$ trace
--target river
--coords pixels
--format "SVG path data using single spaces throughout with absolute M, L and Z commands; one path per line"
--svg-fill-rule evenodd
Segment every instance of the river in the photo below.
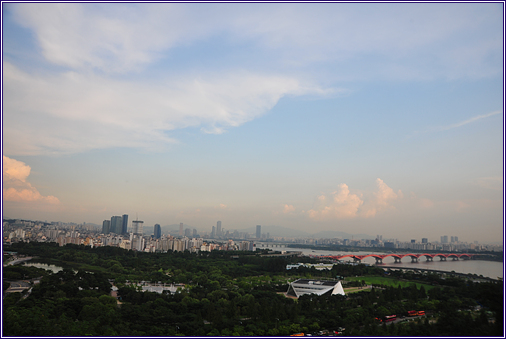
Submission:
M 386 266 L 391 266 L 397 268 L 416 269 L 414 268 L 436 270 L 449 272 L 454 271 L 458 273 L 471 274 L 475 274 L 494 279 L 500 278 L 504 278 L 504 267 L 503 262 L 480 260 L 458 260 L 454 261 L 449 258 L 445 261 L 440 261 L 440 259 L 435 257 L 433 262 L 427 262 L 425 257 L 421 257 L 418 262 L 412 263 L 410 258 L 407 257 L 403 258 L 401 263 L 394 263 L 394 257 L 388 257 L 383 260 L 383 264 L 376 265 L 379 267 Z M 280 247 L 273 247 L 272 250 L 279 251 L 300 251 L 305 255 L 342 255 L 353 254 L 358 255 L 375 254 L 385 254 L 387 253 L 370 251 L 366 252 L 347 252 L 323 250 L 314 250 L 306 248 Z M 372 256 L 362 260 L 362 263 L 371 264 L 375 264 L 375 260 Z M 342 261 L 348 261 L 353 262 L 353 258 L 346 258 Z M 259 248 L 270 248 L 268 246 Z

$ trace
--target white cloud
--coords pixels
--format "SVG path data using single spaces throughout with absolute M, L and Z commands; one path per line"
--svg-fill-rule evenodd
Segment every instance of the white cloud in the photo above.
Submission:
M 498 110 L 487 114 L 481 115 L 476 116 L 461 122 L 447 126 L 445 126 L 437 128 L 437 130 L 443 131 L 463 126 L 470 123 L 486 118 L 503 113 L 502 110 Z
M 410 137 L 421 134 L 434 132 L 438 132 L 445 131 L 463 126 L 486 118 L 500 114 L 504 114 L 502 110 L 498 110 L 486 114 L 478 115 L 466 120 L 456 123 L 445 126 L 443 126 L 433 127 L 423 131 L 414 131 L 410 136 Z
M 29 166 L 22 162 L 3 156 L 3 197 L 4 201 L 17 202 L 33 202 L 49 204 L 59 204 L 59 199 L 53 196 L 42 196 L 37 189 L 28 182 L 26 180 L 30 173 L 31 169 Z
M 314 62 L 331 61 L 351 61 L 366 55 L 374 55 L 382 67 L 363 68 L 364 72 L 373 72 L 381 76 L 404 78 L 406 73 L 418 77 L 478 77 L 501 74 L 501 63 L 494 65 L 491 60 L 502 60 L 502 13 L 500 4 L 311 4 L 89 4 L 28 3 L 15 5 L 17 22 L 34 31 L 44 56 L 51 62 L 77 69 L 91 68 L 107 72 L 123 72 L 140 69 L 145 65 L 164 58 L 174 48 L 199 43 L 205 38 L 224 36 L 233 45 L 247 44 L 255 47 L 253 58 L 266 59 L 278 65 L 306 65 Z
M 352 194 L 346 184 L 339 184 L 339 190 L 335 191 L 328 198 L 324 193 L 317 198 L 316 206 L 307 212 L 308 216 L 313 219 L 318 220 L 344 219 L 349 218 L 369 218 L 374 217 L 380 212 L 388 210 L 394 210 L 396 206 L 392 205 L 395 201 L 403 198 L 403 194 L 401 190 L 396 193 L 378 177 L 376 181 L 377 189 L 375 192 L 368 192 Z
M 357 194 L 350 194 L 350 190 L 346 184 L 340 184 L 339 189 L 333 192 L 329 198 L 324 195 L 320 195 L 315 207 L 307 212 L 309 217 L 316 220 L 342 219 L 353 218 L 357 216 L 360 207 L 363 203 L 363 201 Z
M 281 97 L 291 94 L 316 93 L 323 91 L 319 88 L 300 84 L 296 79 L 277 76 L 264 76 L 245 72 L 188 79 L 169 79 L 162 83 L 124 82 L 94 75 L 70 72 L 50 77 L 32 76 L 4 61 L 4 104 L 5 152 L 11 154 L 39 154 L 80 152 L 96 148 L 117 147 L 138 147 L 158 150 L 176 141 L 166 135 L 168 131 L 189 127 L 201 127 L 206 133 L 221 133 L 228 128 L 239 126 L 263 114 L 273 107 Z
M 291 205 L 285 204 L 283 208 L 283 213 L 287 214 L 294 211 L 295 209 L 293 205 Z
M 494 69 L 493 55 L 502 55 L 502 35 L 494 29 L 497 22 L 502 28 L 502 20 L 495 5 L 463 4 L 193 4 L 161 4 L 21 3 L 11 5 L 16 22 L 33 31 L 40 51 L 47 61 L 68 68 L 67 73 L 26 73 L 20 57 L 13 61 L 17 66 L 4 61 L 4 146 L 9 155 L 71 153 L 110 147 L 135 147 L 159 150 L 177 141 L 168 136 L 167 131 L 189 127 L 199 128 L 205 133 L 219 134 L 259 117 L 276 105 L 280 98 L 289 95 L 331 95 L 343 91 L 319 85 L 341 79 L 414 77 L 479 77 L 500 74 L 501 68 Z M 191 55 L 191 47 L 206 45 L 212 60 L 220 65 L 213 74 L 199 72 L 202 58 L 195 64 L 177 61 L 178 70 L 171 68 L 171 57 L 184 58 Z M 374 56 L 375 63 L 369 68 L 359 61 L 366 56 Z M 474 53 L 458 53 L 465 47 Z M 325 67 L 316 72 L 311 67 Z M 432 60 L 429 67 L 425 60 Z
M 206 29 L 206 17 L 192 17 L 199 20 L 188 21 L 188 7 L 171 4 L 118 4 L 114 5 L 100 4 L 58 3 L 33 3 L 31 4 L 19 4 L 14 7 L 17 20 L 20 24 L 33 30 L 45 58 L 52 63 L 78 69 L 96 69 L 110 73 L 135 70 L 160 58 L 161 52 L 177 45 L 207 34 Z
M 394 209 L 393 205 L 391 205 L 392 202 L 403 196 L 402 192 L 399 189 L 398 193 L 395 193 L 392 188 L 388 187 L 380 178 L 377 178 L 376 182 L 378 189 L 374 194 L 374 199 L 372 199 L 365 204 L 362 210 L 362 215 L 366 217 L 372 217 L 376 215 L 380 211 L 388 209 Z

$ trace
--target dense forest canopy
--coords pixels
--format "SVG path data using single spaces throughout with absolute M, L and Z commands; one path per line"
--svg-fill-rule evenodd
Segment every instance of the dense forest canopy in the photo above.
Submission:
M 151 253 L 129 251 L 113 247 L 94 248 L 75 245 L 60 246 L 48 243 L 19 243 L 12 246 L 11 250 L 65 267 L 62 271 L 53 274 L 45 270 L 17 265 L 3 268 L 4 292 L 8 286 L 8 281 L 41 277 L 40 283 L 35 285 L 27 298 L 21 298 L 22 293 L 10 293 L 3 299 L 3 326 L 5 336 L 199 336 L 254 336 L 283 336 L 302 332 L 306 333 L 343 328 L 342 335 L 391 336 L 503 336 L 503 282 L 475 282 L 458 278 L 445 278 L 429 273 L 386 272 L 391 276 L 406 281 L 416 281 L 422 283 L 396 287 L 379 285 L 357 293 L 349 293 L 346 297 L 338 295 L 305 295 L 296 300 L 284 296 L 289 282 L 299 278 L 331 279 L 362 276 L 385 276 L 384 270 L 375 266 L 338 264 L 330 270 L 317 271 L 313 268 L 302 267 L 287 271 L 286 264 L 300 262 L 301 258 L 277 257 L 262 257 L 253 252 L 226 252 L 220 251 L 193 253 L 185 252 Z M 426 311 L 427 315 L 405 324 L 391 324 L 379 323 L 375 320 L 390 314 L 402 315 L 413 309 Z M 179 284 L 183 287 L 176 293 L 142 292 L 138 286 L 130 282 L 150 281 L 154 283 Z M 112 281 L 117 288 L 117 299 L 111 295 Z M 360 280 L 345 286 L 361 284 Z

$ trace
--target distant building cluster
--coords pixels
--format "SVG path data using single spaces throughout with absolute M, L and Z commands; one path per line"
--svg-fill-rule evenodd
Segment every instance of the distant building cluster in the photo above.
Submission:
M 114 216 L 109 220 L 104 220 L 101 230 L 86 224 L 81 225 L 70 223 L 70 224 L 58 222 L 57 223 L 37 222 L 17 220 L 12 222 L 3 221 L 4 243 L 10 243 L 19 241 L 56 242 L 61 246 L 69 244 L 84 245 L 93 247 L 106 246 L 118 247 L 130 250 L 149 252 L 188 251 L 192 252 L 222 250 L 255 251 L 254 241 L 236 241 L 229 239 L 222 241 L 210 239 L 205 241 L 203 238 L 191 237 L 187 229 L 183 231 L 180 224 L 180 232 L 183 236 L 162 235 L 160 225 L 155 223 L 153 236 L 144 236 L 143 221 L 137 220 L 131 221 L 131 229 L 127 228 L 128 215 Z M 197 231 L 193 228 L 193 235 L 197 235 Z
M 411 239 L 410 241 L 400 241 L 397 239 L 383 239 L 382 235 L 377 235 L 375 239 L 352 239 L 330 238 L 321 238 L 317 239 L 313 238 L 298 238 L 296 239 L 282 238 L 282 241 L 295 244 L 310 245 L 318 245 L 322 246 L 329 245 L 333 245 L 355 247 L 372 247 L 370 248 L 380 247 L 396 249 L 417 250 L 421 251 L 426 250 L 457 251 L 464 251 L 468 250 L 481 251 L 495 251 L 499 252 L 503 250 L 502 246 L 495 245 L 482 245 L 475 241 L 472 243 L 461 242 L 458 240 L 458 236 L 451 236 L 448 243 L 448 236 L 441 236 L 441 242 L 429 242 L 427 238 L 423 238 L 419 241 L 415 239 Z
M 468 251 L 492 251 L 503 252 L 502 246 L 496 245 L 482 245 L 475 241 L 471 243 L 460 242 L 458 236 L 441 236 L 440 242 L 430 242 L 427 237 L 420 240 L 413 239 L 405 242 L 394 239 L 384 239 L 380 234 L 374 239 L 308 238 L 271 238 L 269 233 L 262 233 L 262 225 L 257 225 L 253 234 L 246 232 L 224 230 L 220 220 L 213 226 L 210 233 L 199 234 L 196 229 L 184 228 L 183 222 L 172 234 L 162 234 L 161 224 L 154 224 L 153 229 L 153 236 L 144 236 L 144 222 L 139 220 L 133 220 L 128 228 L 128 215 L 119 216 L 113 216 L 109 219 L 103 221 L 101 229 L 92 224 L 85 223 L 80 224 L 74 223 L 50 222 L 19 220 L 3 220 L 3 240 L 4 244 L 21 241 L 50 242 L 56 242 L 61 246 L 69 244 L 84 245 L 95 247 L 102 246 L 114 246 L 130 250 L 152 252 L 183 251 L 187 250 L 191 252 L 221 250 L 231 250 L 250 251 L 255 250 L 255 243 L 260 241 L 268 243 L 277 242 L 294 244 L 315 245 L 340 245 L 354 247 L 380 247 L 396 249 L 417 250 Z
M 218 220 L 216 226 L 212 226 L 210 234 L 204 232 L 204 235 L 211 239 L 251 239 L 262 240 L 266 241 L 270 239 L 270 233 L 261 233 L 261 225 L 257 225 L 255 232 L 253 235 L 247 232 L 242 232 L 235 230 L 232 231 L 226 230 L 222 227 L 222 222 Z

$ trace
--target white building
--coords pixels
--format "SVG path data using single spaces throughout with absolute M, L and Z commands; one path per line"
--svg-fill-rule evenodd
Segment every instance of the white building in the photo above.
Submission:
M 332 295 L 345 295 L 342 285 L 340 281 L 325 281 L 319 280 L 299 279 L 299 280 L 292 282 L 288 288 L 287 295 L 294 296 L 298 298 L 303 295 L 308 294 L 315 294 L 319 296 L 328 293 Z

